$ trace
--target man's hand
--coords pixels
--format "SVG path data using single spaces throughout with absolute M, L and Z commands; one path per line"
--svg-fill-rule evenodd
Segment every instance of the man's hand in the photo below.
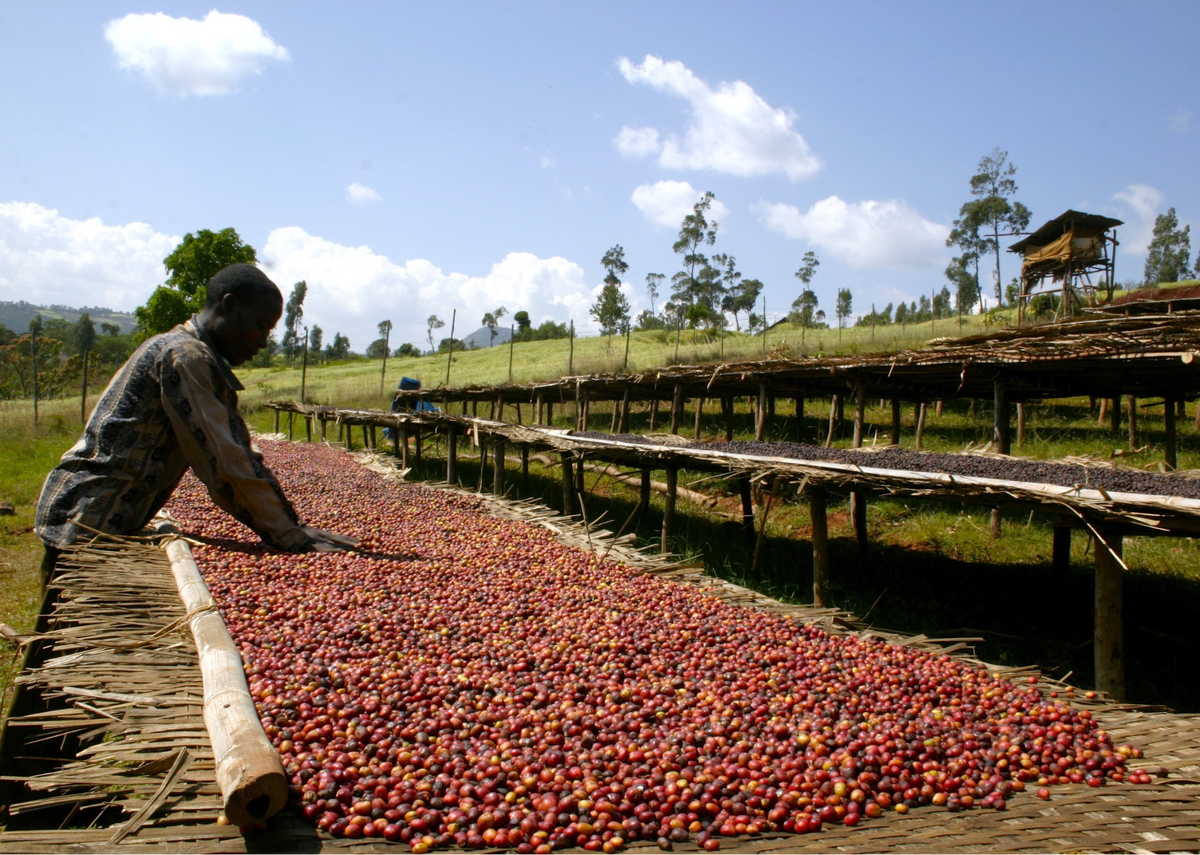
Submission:
M 310 527 L 302 527 L 309 540 L 306 551 L 325 553 L 338 552 L 344 552 L 356 548 L 358 544 L 358 539 L 351 537 L 337 534 Z

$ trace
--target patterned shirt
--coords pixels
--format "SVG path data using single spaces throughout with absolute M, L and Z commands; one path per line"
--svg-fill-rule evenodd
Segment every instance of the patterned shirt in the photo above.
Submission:
M 247 427 L 238 412 L 237 392 L 243 388 L 194 315 L 190 320 L 143 343 L 109 383 L 87 423 L 82 438 L 66 453 L 42 486 L 34 530 L 46 545 L 62 548 L 93 535 L 89 529 L 125 536 L 141 530 L 166 502 L 190 465 L 217 505 L 255 531 L 266 543 L 281 549 L 296 549 L 308 540 L 275 477 L 252 445 Z

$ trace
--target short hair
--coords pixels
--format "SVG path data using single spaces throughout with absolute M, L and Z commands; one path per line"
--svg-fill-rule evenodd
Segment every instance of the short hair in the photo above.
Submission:
M 271 294 L 282 304 L 283 300 L 281 292 L 275 283 L 253 264 L 243 263 L 235 263 L 227 266 L 215 274 L 209 281 L 207 288 L 206 307 L 216 307 L 226 294 L 233 294 L 240 302 L 249 303 L 266 294 Z

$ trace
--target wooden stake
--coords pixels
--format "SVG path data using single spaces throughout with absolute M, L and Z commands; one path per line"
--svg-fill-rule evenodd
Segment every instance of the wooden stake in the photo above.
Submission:
M 656 422 L 658 411 L 658 399 L 654 398 L 651 402 L 650 407 L 650 411 L 648 431 L 650 432 L 654 432 L 656 426 Z
M 1129 447 L 1131 451 L 1137 449 L 1139 440 L 1138 431 L 1136 400 L 1135 396 L 1127 395 L 1128 419 Z
M 705 398 L 699 397 L 696 402 L 696 406 L 694 432 L 694 439 L 698 441 L 702 435 L 702 420 Z
M 1018 449 L 1023 448 L 1024 442 L 1026 422 L 1026 405 L 1023 401 L 1016 404 L 1017 416 L 1017 441 Z
M 306 432 L 306 441 L 311 444 L 313 437 L 313 432 L 312 417 L 307 415 L 304 417 Z
M 813 605 L 822 608 L 830 606 L 827 588 L 829 569 L 829 549 L 826 506 L 827 502 L 825 489 L 820 487 L 808 489 L 809 506 L 812 527 L 813 573 Z
M 831 447 L 834 439 L 837 423 L 837 415 L 839 407 L 840 396 L 836 394 L 832 396 L 828 426 L 828 431 L 825 443 L 826 448 Z
M 679 425 L 683 404 L 683 388 L 681 383 L 675 383 L 671 410 L 670 431 L 673 434 L 678 434 L 679 430 Z
M 503 436 L 496 436 L 493 441 L 493 480 L 492 491 L 494 495 L 503 496 L 505 484 L 505 458 L 506 442 Z
M 398 430 L 399 438 L 401 443 L 400 454 L 401 466 L 405 469 L 409 468 L 409 445 L 407 428 L 401 426 Z
M 855 388 L 855 409 L 852 445 L 853 448 L 862 448 L 865 424 L 865 397 L 866 391 L 865 384 L 858 382 Z
M 1108 416 L 1108 408 L 1109 400 L 1106 398 L 1100 398 L 1099 413 L 1097 423 L 1098 425 L 1103 426 L 1107 420 Z
M 571 516 L 575 514 L 575 483 L 572 460 L 568 453 L 560 453 L 560 460 L 562 472 L 563 509 L 564 515 Z
M 765 382 L 760 382 L 759 387 L 756 411 L 755 439 L 760 442 L 764 440 L 767 420 L 767 388 Z
M 544 400 L 543 393 L 539 392 L 536 395 L 535 410 L 536 414 L 535 423 L 541 425 L 548 424 L 544 419 Z
M 631 401 L 631 387 L 627 384 L 624 390 L 621 405 L 621 413 L 618 425 L 618 433 L 625 434 L 629 429 L 629 416 Z
M 917 404 L 915 440 L 917 450 L 922 450 L 923 446 L 923 433 L 925 425 L 927 410 L 927 404 L 924 402 Z
M 858 546 L 860 558 L 865 559 L 869 554 L 869 544 L 867 528 L 867 495 L 863 492 L 855 490 L 850 493 L 851 514 L 854 530 Z
M 747 546 L 751 546 L 754 541 L 754 514 L 750 477 L 744 476 L 738 479 L 738 484 L 742 510 L 742 529 L 747 542 Z
M 677 495 L 678 475 L 678 467 L 672 466 L 666 469 L 666 481 L 668 489 L 664 499 L 664 514 L 663 518 L 660 550 L 664 555 L 670 551 L 670 543 Z
M 1001 536 L 1002 526 L 1002 513 L 1000 507 L 995 507 L 991 509 L 990 524 L 990 535 L 993 540 L 997 539 Z
M 1010 424 L 1011 420 L 1010 405 L 1003 382 L 999 377 L 994 382 L 994 434 L 993 439 L 995 451 L 1000 454 L 1009 455 L 1011 450 Z
M 1096 529 L 1103 540 L 1098 537 L 1095 543 L 1095 620 L 1094 641 L 1095 687 L 1117 701 L 1125 701 L 1125 677 L 1123 631 L 1123 576 L 1120 558 L 1122 551 L 1122 535 L 1110 529 Z

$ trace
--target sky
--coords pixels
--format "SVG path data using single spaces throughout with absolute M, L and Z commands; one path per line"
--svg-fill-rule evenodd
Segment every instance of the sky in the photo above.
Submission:
M 650 307 L 645 275 L 676 273 L 682 264 L 671 248 L 683 217 L 704 191 L 715 193 L 716 251 L 733 255 L 743 276 L 761 279 L 769 317 L 786 312 L 802 287 L 794 275 L 808 250 L 821 260 L 812 287 L 830 315 L 838 288 L 851 289 L 855 315 L 941 289 L 951 252 L 944 242 L 981 157 L 999 147 L 1017 168 L 1018 199 L 1032 210 L 1034 227 L 1070 208 L 1120 218 L 1117 280 L 1139 279 L 1154 218 L 1174 206 L 1182 223 L 1200 223 L 1200 3 L 671 3 L 304 3 L 74 2 L 69 5 L 0 1 L 0 299 L 133 310 L 166 278 L 162 260 L 185 233 L 234 226 L 285 294 L 301 278 L 309 283 L 304 322 L 346 335 L 362 351 L 385 319 L 393 321 L 392 341 L 427 345 L 427 317 L 458 315 L 457 335 L 469 332 L 498 306 L 595 330 L 588 311 L 603 280 L 602 255 L 619 243 L 630 266 L 623 285 L 636 312 Z M 1000 273 L 1005 283 L 1018 272 L 1018 258 L 1005 252 Z

